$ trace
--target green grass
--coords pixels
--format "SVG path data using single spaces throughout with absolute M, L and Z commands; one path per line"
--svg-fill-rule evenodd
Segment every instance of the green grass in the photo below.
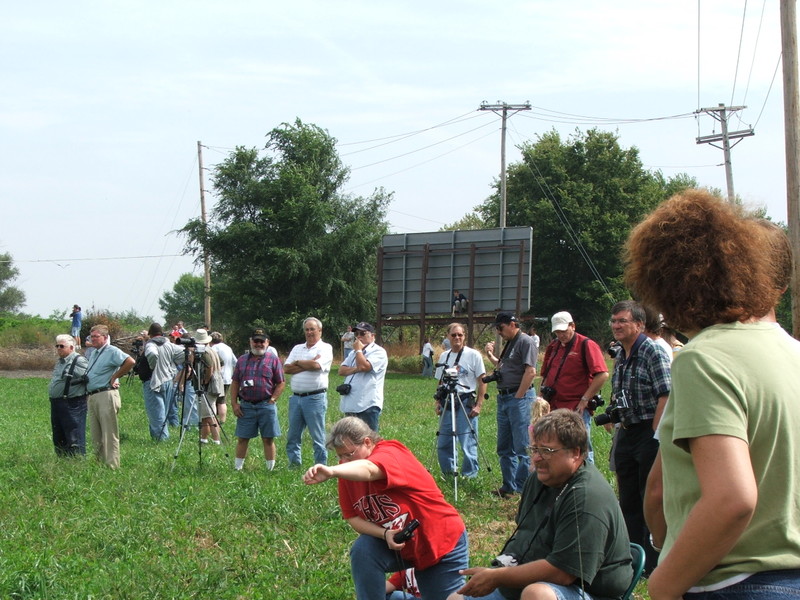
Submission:
M 205 448 L 200 462 L 196 430 L 189 430 L 176 460 L 177 434 L 164 444 L 150 441 L 138 379 L 122 386 L 121 435 L 121 469 L 113 472 L 93 460 L 57 459 L 52 448 L 46 379 L 0 379 L 0 418 L 4 426 L 0 441 L 0 519 L 0 598 L 27 599 L 151 599 L 188 598 L 353 599 L 347 550 L 355 534 L 340 517 L 334 482 L 309 487 L 301 483 L 302 470 L 288 470 L 282 438 L 278 440 L 277 470 L 266 473 L 260 443 L 253 439 L 243 473 L 233 471 L 234 417 L 225 425 L 229 445 Z M 471 563 L 487 565 L 511 531 L 515 502 L 491 497 L 489 490 L 498 486 L 501 479 L 494 443 L 496 436 L 494 399 L 486 403 L 480 422 L 481 470 L 478 479 L 460 484 L 457 504 L 470 532 Z M 381 421 L 383 437 L 401 439 L 434 474 L 448 499 L 453 502 L 453 483 L 440 479 L 434 450 L 437 421 L 433 412 L 434 381 L 414 375 L 389 374 L 386 384 L 386 402 Z M 602 430 L 593 431 L 599 467 L 607 467 L 609 436 Z M 338 394 L 330 393 L 328 423 L 339 419 Z M 306 434 L 303 449 L 304 465 L 309 467 L 313 456 Z M 279 403 L 280 420 L 285 434 L 287 394 Z M 342 378 L 331 377 L 332 389 Z

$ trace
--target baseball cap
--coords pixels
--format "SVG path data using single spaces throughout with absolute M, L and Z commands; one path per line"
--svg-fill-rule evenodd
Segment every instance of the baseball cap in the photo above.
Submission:
M 252 333 L 250 337 L 251 340 L 259 340 L 266 341 L 269 337 L 265 334 L 263 329 L 255 329 Z
M 564 331 L 568 328 L 569 324 L 574 322 L 572 317 L 570 313 L 565 311 L 554 314 L 551 320 L 552 322 L 552 332 L 560 331 Z
M 353 329 L 355 330 L 359 330 L 374 333 L 374 328 L 370 323 L 364 322 L 360 322 L 354 326 Z
M 517 322 L 517 318 L 513 313 L 509 312 L 501 312 L 497 314 L 495 321 L 495 325 L 505 324 L 509 324 L 513 322 Z

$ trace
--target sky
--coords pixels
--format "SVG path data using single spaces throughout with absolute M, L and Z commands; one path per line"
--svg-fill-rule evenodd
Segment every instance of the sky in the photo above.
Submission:
M 722 151 L 695 138 L 720 132 L 719 123 L 698 109 L 723 105 L 748 107 L 730 114 L 729 131 L 755 128 L 755 135 L 741 140 L 731 152 L 735 194 L 779 221 L 786 221 L 786 204 L 779 8 L 777 1 L 711 0 L 616 0 L 479 2 L 470 0 L 411 1 L 183 1 L 34 0 L 5 5 L 0 23 L 0 179 L 4 215 L 0 232 L 0 253 L 10 252 L 20 273 L 15 283 L 27 296 L 24 312 L 46 316 L 69 311 L 72 305 L 163 318 L 157 302 L 185 272 L 203 273 L 182 251 L 186 240 L 175 232 L 201 212 L 197 141 L 201 141 L 208 211 L 215 203 L 210 173 L 237 146 L 263 148 L 268 131 L 295 118 L 322 127 L 338 140 L 341 159 L 352 171 L 343 192 L 367 197 L 380 187 L 393 194 L 388 216 L 392 233 L 434 232 L 464 216 L 488 197 L 500 172 L 501 120 L 495 112 L 478 110 L 482 102 L 532 105 L 508 118 L 507 164 L 520 160 L 519 146 L 554 128 L 565 137 L 593 127 L 616 132 L 623 147 L 638 147 L 643 165 L 668 177 L 686 172 L 703 185 L 726 190 Z

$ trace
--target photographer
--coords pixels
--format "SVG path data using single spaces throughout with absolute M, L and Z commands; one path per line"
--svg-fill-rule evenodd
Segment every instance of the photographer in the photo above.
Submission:
M 470 579 L 450 600 L 478 597 L 488 600 L 518 599 L 523 593 L 538 598 L 619 598 L 626 590 L 632 577 L 631 553 L 620 510 L 613 491 L 601 473 L 586 460 L 588 434 L 580 416 L 574 411 L 560 409 L 545 415 L 534 426 L 534 444 L 530 449 L 536 470 L 525 483 L 516 517 L 516 528 L 499 555 L 492 564 L 493 568 L 474 567 L 463 571 Z
M 464 578 L 460 571 L 468 567 L 468 543 L 464 523 L 455 508 L 447 502 L 432 476 L 407 447 L 395 440 L 384 440 L 360 418 L 346 417 L 335 423 L 328 437 L 327 446 L 335 451 L 340 463 L 334 466 L 316 464 L 305 473 L 302 480 L 308 485 L 321 483 L 333 478 L 338 478 L 339 503 L 343 517 L 359 535 L 350 549 L 351 569 L 357 600 L 372 600 L 385 598 L 385 574 L 414 566 L 419 589 L 426 600 L 442 600 L 463 585 Z M 415 520 L 420 525 L 407 540 L 399 542 L 397 536 Z
M 143 352 L 151 372 L 149 379 L 142 382 L 146 414 L 148 419 L 151 438 L 155 440 L 165 440 L 169 438 L 169 433 L 167 425 L 177 426 L 179 424 L 177 410 L 177 401 L 173 402 L 174 398 L 174 378 L 180 365 L 184 364 L 184 357 L 183 348 L 179 345 L 173 344 L 164 336 L 162 326 L 155 322 L 150 325 L 147 334 L 149 338 L 145 344 Z
M 460 475 L 469 478 L 476 477 L 479 469 L 478 456 L 478 417 L 481 411 L 487 385 L 482 378 L 485 373 L 483 358 L 479 352 L 465 345 L 465 334 L 463 326 L 453 322 L 448 328 L 447 334 L 451 342 L 451 349 L 440 357 L 439 369 L 436 374 L 440 384 L 436 392 L 436 414 L 440 416 L 440 426 L 438 434 L 438 459 L 441 470 L 446 474 L 456 474 L 458 470 L 454 454 L 453 435 L 457 437 L 462 453 Z M 455 393 L 455 432 L 452 428 L 450 393 Z M 455 368 L 457 372 L 456 380 L 450 381 L 447 372 L 450 368 Z
M 612 379 L 612 398 L 605 413 L 595 418 L 598 424 L 605 422 L 619 422 L 621 426 L 618 431 L 614 455 L 619 491 L 619 500 L 631 541 L 646 549 L 646 573 L 656 567 L 657 556 L 649 542 L 649 533 L 644 522 L 643 505 L 647 478 L 660 445 L 653 435 L 671 389 L 670 361 L 666 351 L 642 333 L 646 316 L 643 306 L 634 301 L 622 301 L 612 307 L 612 316 L 609 323 L 615 340 L 623 346 L 616 358 Z
M 495 344 L 491 342 L 484 346 L 489 359 L 496 367 L 493 374 L 484 378 L 484 382 L 496 381 L 498 394 L 497 419 L 498 436 L 497 448 L 503 480 L 502 486 L 493 493 L 503 498 L 520 492 L 528 476 L 530 462 L 527 452 L 529 437 L 528 429 L 530 422 L 531 405 L 535 397 L 532 385 L 536 372 L 538 352 L 532 339 L 520 330 L 516 316 L 507 312 L 501 312 L 496 316 L 495 326 L 499 334 L 506 343 L 499 357 L 494 354 Z
M 540 396 L 549 402 L 552 409 L 565 408 L 578 412 L 582 417 L 587 428 L 589 442 L 587 458 L 588 462 L 594 462 L 591 440 L 591 416 L 599 404 L 596 399 L 609 376 L 602 350 L 597 343 L 576 331 L 576 326 L 570 313 L 563 311 L 555 314 L 551 319 L 552 333 L 557 337 L 547 346 L 542 364 Z

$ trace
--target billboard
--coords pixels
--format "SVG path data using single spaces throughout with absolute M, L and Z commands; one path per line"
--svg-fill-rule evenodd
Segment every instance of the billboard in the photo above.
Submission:
M 382 318 L 397 316 L 428 315 L 451 312 L 454 289 L 468 297 L 470 311 L 491 313 L 500 310 L 509 310 L 521 314 L 530 308 L 530 295 L 532 230 L 529 226 L 480 230 L 454 231 L 385 235 L 379 253 L 379 310 Z

